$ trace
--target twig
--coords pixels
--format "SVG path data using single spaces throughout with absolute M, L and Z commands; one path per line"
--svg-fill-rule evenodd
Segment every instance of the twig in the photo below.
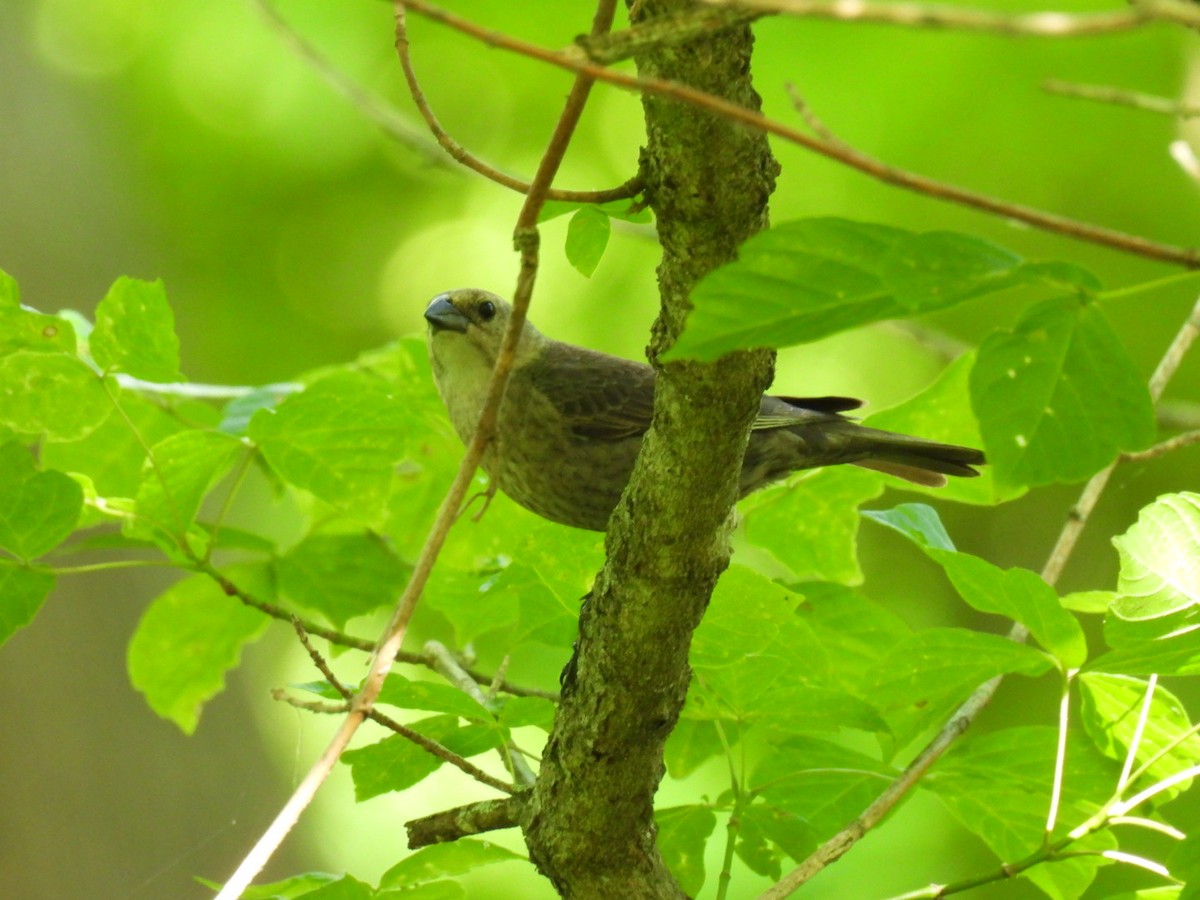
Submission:
M 1193 430 L 1176 436 L 1161 442 L 1145 450 L 1122 454 L 1121 461 L 1126 462 L 1137 462 L 1151 460 L 1168 454 L 1184 447 L 1200 443 L 1200 430 Z
M 395 15 L 395 47 L 413 100 L 438 144 L 455 161 L 496 183 L 520 193 L 529 193 L 530 183 L 505 174 L 472 154 L 445 131 L 429 104 L 412 65 L 404 4 L 397 4 Z M 570 202 L 601 203 L 635 197 L 641 190 L 641 179 L 636 176 L 617 187 L 599 191 L 574 191 L 551 189 L 547 190 L 547 199 Z
M 235 399 L 262 391 L 283 395 L 297 392 L 303 389 L 303 385 L 294 382 L 270 384 L 256 387 L 252 386 L 234 386 L 188 383 L 159 383 L 144 381 L 122 373 L 116 373 L 117 382 L 123 389 L 134 390 L 139 392 L 198 399 Z
M 374 650 L 375 642 L 350 635 L 305 619 L 299 619 L 291 612 L 277 605 L 259 598 L 243 589 L 209 563 L 200 561 L 194 563 L 194 568 L 213 579 L 227 595 L 235 597 L 244 604 L 280 621 L 299 621 L 308 634 L 323 638 L 333 644 L 369 653 Z M 503 680 L 500 684 L 501 691 L 516 696 L 532 696 L 557 701 L 560 695 L 556 692 L 516 685 Z M 434 669 L 434 662 L 425 655 L 402 650 L 398 650 L 395 658 L 397 662 Z M 464 671 L 479 684 L 492 684 L 496 676 L 471 668 L 464 667 Z
M 871 0 L 701 0 L 713 7 L 751 10 L 761 13 L 932 28 L 945 28 L 1034 37 L 1065 38 L 1119 32 L 1137 28 L 1157 18 L 1150 3 L 1136 3 L 1131 10 L 1090 13 L 1041 12 L 1014 14 L 967 8 L 942 4 L 907 2 L 876 2 Z
M 491 709 L 493 705 L 480 687 L 464 670 L 446 647 L 438 641 L 427 641 L 424 648 L 429 657 L 434 661 L 434 667 L 440 674 L 486 709 Z M 536 780 L 536 776 L 529 767 L 521 753 L 510 745 L 506 744 L 501 750 L 501 754 L 510 768 L 516 780 L 524 786 L 531 786 Z
M 686 85 L 662 79 L 639 77 L 607 69 L 590 61 L 579 47 L 556 52 L 486 28 L 422 0 L 411 0 L 405 4 L 411 10 L 491 45 L 636 92 L 655 94 L 700 107 L 745 126 L 774 135 L 860 171 L 876 179 L 944 201 L 952 202 L 1025 223 L 1033 227 L 1112 248 L 1131 254 L 1190 267 L 1200 267 L 1200 251 L 1165 244 L 992 197 L 897 168 L 840 142 L 833 144 L 770 119 L 755 111 Z
M 1139 109 L 1155 113 L 1183 117 L 1191 117 L 1200 116 L 1200 106 L 1157 96 L 1131 91 L 1109 86 L 1101 86 L 1067 82 L 1055 79 L 1049 79 L 1042 84 L 1043 90 L 1058 95 Z
M 288 22 L 268 0 L 253 0 L 253 4 L 285 43 L 305 62 L 356 109 L 381 128 L 383 132 L 398 143 L 417 153 L 429 164 L 451 168 L 436 144 L 428 140 L 423 131 L 415 127 L 377 96 L 350 79 L 326 58 L 314 45 L 309 42 Z
M 451 842 L 467 836 L 514 827 L 519 824 L 521 812 L 528 801 L 528 792 L 523 792 L 507 797 L 469 804 L 410 821 L 405 824 L 410 849 L 416 849 L 437 843 Z
M 701 6 L 679 14 L 669 14 L 636 24 L 626 29 L 598 36 L 579 36 L 575 42 L 587 55 L 592 62 L 606 66 L 631 58 L 637 53 L 659 46 L 677 46 L 714 32 L 750 22 L 761 17 L 765 13 L 731 7 Z
M 234 900 L 240 896 L 293 827 L 371 709 L 394 662 L 419 599 L 488 444 L 494 436 L 499 403 L 515 356 L 515 351 L 529 305 L 538 265 L 537 218 L 590 92 L 592 78 L 581 74 L 577 77 L 548 146 L 543 155 L 518 218 L 515 239 L 521 254 L 521 265 L 510 318 L 489 384 L 479 423 L 413 569 L 413 573 L 371 657 L 363 685 L 353 699 L 350 710 L 332 740 L 264 834 L 228 880 L 215 900 Z M 591 31 L 600 33 L 611 28 L 614 0 L 601 0 Z M 397 17 L 403 22 L 404 2 L 396 0 Z
M 368 717 L 435 756 L 455 766 L 475 780 L 508 794 L 515 792 L 515 787 L 490 775 L 439 743 L 373 708 L 368 711 Z M 354 701 L 354 692 L 340 681 L 332 671 L 324 657 L 313 647 L 299 618 L 292 617 L 293 627 L 310 658 L 325 679 L 343 698 L 346 702 L 333 711 L 344 712 L 351 708 Z

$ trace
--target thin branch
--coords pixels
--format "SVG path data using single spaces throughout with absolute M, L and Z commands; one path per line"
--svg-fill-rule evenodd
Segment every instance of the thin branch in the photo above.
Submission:
M 408 847 L 414 850 L 429 845 L 454 841 L 467 836 L 519 826 L 521 813 L 528 801 L 528 792 L 522 792 L 511 796 L 468 804 L 407 822 L 405 826 L 408 836 Z
M 1200 106 L 1166 98 L 1127 90 L 1109 86 L 1102 86 L 1068 82 L 1050 78 L 1042 84 L 1043 90 L 1053 94 L 1138 109 L 1155 113 L 1186 118 L 1200 116 Z
M 116 373 L 115 377 L 122 388 L 140 392 L 195 399 L 235 399 L 259 392 L 270 392 L 284 395 L 297 392 L 303 389 L 303 384 L 293 382 L 272 384 L 260 386 L 235 386 L 187 383 L 160 383 L 144 381 L 122 373 Z
M 707 8 L 700 6 L 682 13 L 663 15 L 619 31 L 597 36 L 579 36 L 574 43 L 583 50 L 592 62 L 606 66 L 631 58 L 636 54 L 659 46 L 677 46 L 719 31 L 750 22 L 761 17 L 765 13 L 732 7 L 711 6 Z
M 373 706 L 399 650 L 426 583 L 471 484 L 487 445 L 494 437 L 499 404 L 515 355 L 515 350 L 524 323 L 538 267 L 538 215 L 579 119 L 594 79 L 582 74 L 578 75 L 531 184 L 517 222 L 515 240 L 522 259 L 510 319 L 489 384 L 479 422 L 456 475 L 444 499 L 406 587 L 370 659 L 367 675 L 337 733 L 284 807 L 217 896 L 216 900 L 236 900 L 259 872 L 300 817 Z M 593 25 L 593 34 L 610 29 L 615 0 L 601 0 Z M 403 26 L 404 2 L 396 0 L 397 25 Z
M 333 644 L 369 653 L 375 649 L 375 642 L 348 634 L 305 619 L 297 619 L 293 613 L 273 603 L 264 600 L 244 590 L 209 563 L 202 561 L 193 565 L 196 569 L 212 578 L 227 595 L 236 597 L 244 604 L 278 620 L 288 622 L 298 620 L 308 634 L 323 638 Z M 559 696 L 556 692 L 516 685 L 502 680 L 499 685 L 503 692 L 516 696 L 534 696 L 558 702 Z M 397 662 L 434 669 L 435 662 L 425 655 L 402 650 L 398 650 L 395 658 Z M 479 684 L 492 684 L 496 676 L 465 666 L 462 670 Z M 55 569 L 56 573 L 69 570 Z
M 438 144 L 449 156 L 462 165 L 494 182 L 519 193 L 528 194 L 530 187 L 529 183 L 504 173 L 472 154 L 452 137 L 442 126 L 429 104 L 412 65 L 404 4 L 397 4 L 395 15 L 395 47 L 413 100 Z M 617 187 L 599 191 L 573 191 L 548 189 L 547 199 L 570 202 L 599 203 L 632 198 L 641 191 L 641 179 L 636 176 Z
M 421 156 L 426 163 L 450 169 L 449 164 L 437 146 L 421 131 L 375 94 L 367 90 L 349 78 L 293 27 L 268 0 L 252 0 L 253 4 L 285 44 L 358 111 L 377 125 L 390 138 Z
M 607 69 L 590 61 L 585 52 L 576 47 L 556 52 L 483 27 L 423 0 L 411 0 L 405 4 L 411 10 L 479 40 L 484 43 L 630 90 L 667 97 L 708 110 L 752 129 L 766 132 L 856 169 L 880 181 L 932 197 L 1026 223 L 1032 227 L 1108 247 L 1131 254 L 1190 267 L 1200 267 L 1200 251 L 1155 242 L 1148 239 L 995 198 L 897 168 L 840 142 L 833 144 L 770 119 L 757 112 L 683 84 L 661 79 L 639 77 Z
M 948 28 L 1011 35 L 1057 38 L 1085 36 L 1125 31 L 1139 27 L 1157 18 L 1149 3 L 1136 3 L 1132 9 L 1108 12 L 1074 14 L 1054 11 L 1014 14 L 967 8 L 942 4 L 906 2 L 875 2 L 871 0 L 701 0 L 710 6 L 751 10 L 761 13 L 929 28 Z
M 1117 793 L 1121 794 L 1129 784 L 1132 771 L 1137 758 L 1145 726 L 1149 716 L 1159 676 L 1155 674 L 1148 679 L 1143 701 L 1127 751 L 1126 758 L 1117 785 Z
M 1055 762 L 1051 795 L 1045 830 L 1046 835 L 1051 835 L 1055 828 L 1060 805 L 1064 778 L 1066 750 L 1069 722 L 1070 686 L 1078 669 L 1070 669 L 1064 674 L 1059 709 L 1059 723 L 1057 731 Z
M 492 709 L 493 705 L 488 699 L 480 687 L 458 663 L 448 649 L 440 641 L 427 641 L 424 648 L 429 657 L 434 661 L 434 667 L 440 674 L 486 709 Z M 502 748 L 498 748 L 518 783 L 524 786 L 531 786 L 536 780 L 536 776 L 527 764 L 523 755 L 513 746 L 505 744 Z

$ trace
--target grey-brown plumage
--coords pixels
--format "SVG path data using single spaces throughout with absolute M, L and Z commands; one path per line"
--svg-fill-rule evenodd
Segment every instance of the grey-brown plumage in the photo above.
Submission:
M 549 339 L 527 321 L 522 332 L 514 364 L 498 416 L 496 441 L 486 450 L 482 464 L 495 485 L 521 505 L 555 522 L 602 531 L 628 480 L 652 413 L 655 373 L 651 366 Z M 971 467 L 986 462 L 981 451 L 863 427 L 839 414 L 858 407 L 861 402 L 843 397 L 798 398 L 765 395 L 751 434 L 740 477 L 741 497 L 799 469 L 849 462 L 925 485 L 942 486 L 946 475 L 969 477 L 980 474 Z M 435 381 L 460 439 L 469 442 L 477 425 L 489 380 L 510 313 L 510 306 L 496 295 L 477 289 L 460 289 L 436 296 L 424 312 L 430 326 L 430 352 Z

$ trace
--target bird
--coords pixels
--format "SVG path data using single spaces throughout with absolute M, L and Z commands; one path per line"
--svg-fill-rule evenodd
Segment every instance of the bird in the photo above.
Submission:
M 518 341 L 514 363 L 497 414 L 495 439 L 486 447 L 481 464 L 489 478 L 489 491 L 498 488 L 523 507 L 556 523 L 603 532 L 630 476 L 643 438 L 651 423 L 656 372 L 653 366 L 551 339 L 526 320 Z M 751 432 L 739 479 L 739 499 L 798 470 L 845 463 L 880 471 L 919 485 L 943 486 L 947 476 L 974 477 L 986 460 L 983 451 L 865 427 L 842 414 L 861 406 L 861 401 L 841 396 L 803 397 L 764 395 Z M 458 437 L 469 446 L 481 413 L 491 373 L 513 308 L 506 300 L 484 289 L 464 288 L 437 294 L 423 313 L 428 323 L 430 360 L 435 383 Z

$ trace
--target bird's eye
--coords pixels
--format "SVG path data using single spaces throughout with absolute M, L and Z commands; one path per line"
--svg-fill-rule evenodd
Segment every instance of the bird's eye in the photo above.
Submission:
M 484 301 L 479 305 L 478 309 L 480 317 L 485 321 L 489 321 L 494 317 L 496 310 L 494 303 L 490 301 Z

